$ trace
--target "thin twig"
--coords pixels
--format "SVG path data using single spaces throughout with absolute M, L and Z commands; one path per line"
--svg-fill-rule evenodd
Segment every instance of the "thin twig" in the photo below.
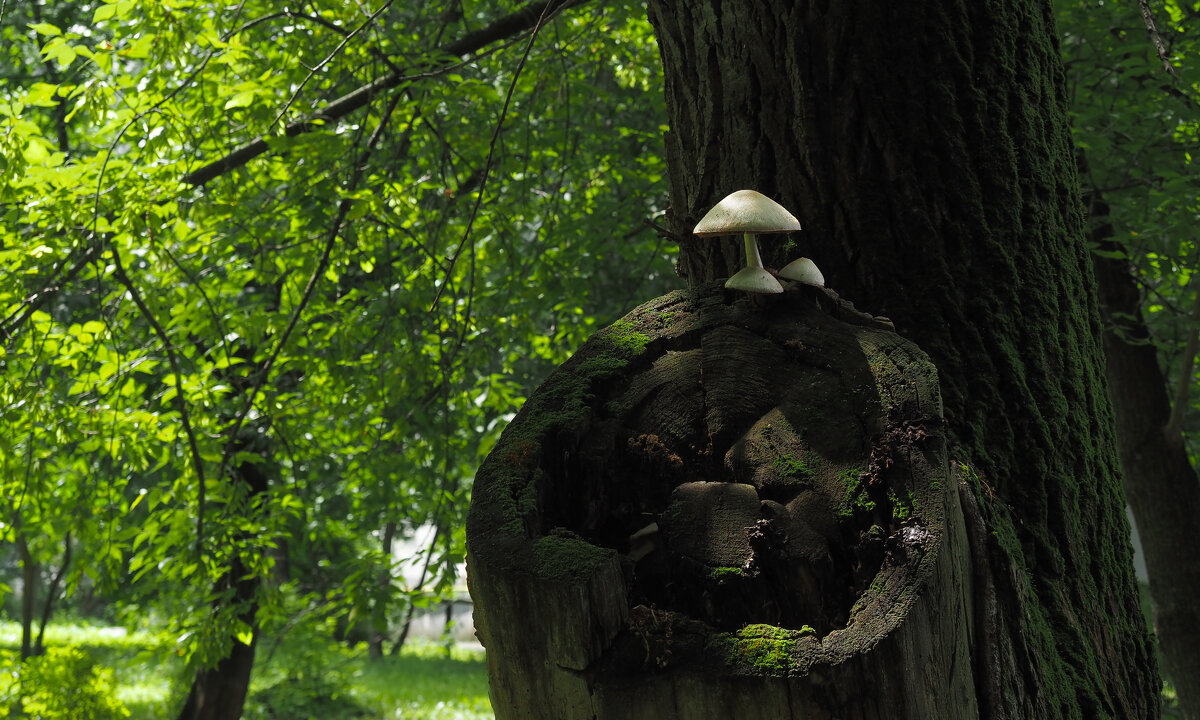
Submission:
M 451 258 L 445 281 L 439 286 L 429 310 L 431 312 L 435 309 L 445 289 L 450 283 L 453 269 L 468 241 L 484 197 L 496 148 L 518 80 L 528 59 L 534 43 L 541 29 L 552 14 L 553 3 L 548 2 L 544 7 L 541 15 L 534 26 L 523 54 L 515 70 L 490 141 L 488 153 L 485 160 L 482 177 L 472 211 L 460 242 Z M 464 323 L 469 324 L 471 296 L 469 293 Z M 471 247 L 472 265 L 474 261 L 474 243 Z
M 393 0 L 387 0 L 361 24 L 351 32 L 343 37 L 341 41 L 325 58 L 312 68 L 285 103 L 267 129 L 268 134 L 280 122 L 297 99 L 310 80 L 338 55 L 353 38 L 372 23 L 382 13 L 391 6 Z
M 238 435 L 259 392 L 265 384 L 270 372 L 298 323 L 303 311 L 311 299 L 320 278 L 324 276 L 337 240 L 341 235 L 346 218 L 354 200 L 348 196 L 339 201 L 337 212 L 316 267 L 307 282 L 299 302 L 293 310 L 288 323 L 271 353 L 258 372 L 253 385 L 246 394 L 246 398 L 229 432 L 230 440 L 223 455 L 218 477 L 223 477 L 234 454 L 232 439 Z M 352 194 L 371 155 L 403 93 L 396 92 L 367 143 L 366 147 L 354 165 L 348 188 Z
M 1179 79 L 1174 67 L 1169 58 L 1168 53 L 1161 35 L 1156 26 L 1148 0 L 1138 0 L 1145 24 L 1156 50 L 1157 55 L 1161 62 L 1165 71 L 1175 80 Z
M 118 281 L 126 290 L 134 303 L 162 344 L 174 377 L 175 391 L 174 399 L 187 440 L 198 482 L 197 537 L 197 555 L 201 552 L 206 495 L 206 478 L 196 436 L 192 427 L 184 390 L 181 367 L 168 334 L 147 305 L 139 291 L 125 270 L 119 250 L 114 242 L 110 244 L 113 260 L 114 275 Z
M 580 4 L 587 0 L 539 0 L 531 2 L 514 12 L 497 20 L 481 30 L 470 33 L 439 48 L 437 53 L 445 56 L 462 57 L 493 43 L 510 37 L 528 29 L 540 21 L 540 14 L 552 8 L 554 13 L 567 7 Z M 408 75 L 392 72 L 333 101 L 308 118 L 286 125 L 283 131 L 284 136 L 293 137 L 337 121 L 369 103 L 372 98 L 379 93 L 415 79 L 440 74 L 462 63 L 458 62 L 429 71 Z M 268 151 L 269 145 L 266 136 L 261 136 L 226 155 L 183 176 L 180 182 L 195 186 L 203 185 L 229 171 L 243 166 L 256 157 Z

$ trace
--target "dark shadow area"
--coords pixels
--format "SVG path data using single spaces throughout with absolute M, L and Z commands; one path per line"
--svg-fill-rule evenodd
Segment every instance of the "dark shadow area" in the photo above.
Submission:
M 880 407 L 880 385 L 890 380 L 885 333 L 837 320 L 818 307 L 819 290 L 791 288 L 766 311 L 739 295 L 700 305 L 688 319 L 698 329 L 649 346 L 640 361 L 593 393 L 586 427 L 561 429 L 540 448 L 542 533 L 569 533 L 620 553 L 631 605 L 674 611 L 726 632 L 759 622 L 791 629 L 811 628 L 822 635 L 847 624 L 854 604 L 886 563 L 902 562 L 902 529 L 916 515 L 904 455 L 923 440 L 920 407 Z

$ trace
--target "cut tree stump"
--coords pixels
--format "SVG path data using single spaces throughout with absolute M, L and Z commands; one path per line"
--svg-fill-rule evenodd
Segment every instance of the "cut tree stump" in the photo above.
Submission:
M 498 719 L 639 718 L 954 718 L 977 716 L 971 653 L 975 611 L 970 555 L 955 473 L 948 462 L 935 368 L 921 351 L 826 289 L 799 285 L 766 300 L 726 291 L 718 282 L 654 299 L 597 334 L 532 394 L 476 475 L 467 529 L 468 571 L 478 637 L 486 648 L 492 703 Z

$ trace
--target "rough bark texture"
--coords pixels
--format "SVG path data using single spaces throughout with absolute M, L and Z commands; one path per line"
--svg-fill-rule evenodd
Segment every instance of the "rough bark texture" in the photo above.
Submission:
M 977 598 L 958 481 L 946 454 L 936 373 L 921 351 L 825 290 L 799 285 L 765 305 L 711 283 L 651 301 L 594 337 L 532 396 L 478 472 L 468 524 L 468 569 L 478 635 L 487 649 L 493 707 L 499 719 L 688 718 L 966 718 L 978 715 L 976 681 L 969 658 Z
M 769 0 L 752 3 L 650 0 L 649 7 L 664 61 L 670 128 L 666 139 L 671 185 L 670 230 L 685 236 L 705 210 L 730 191 L 752 187 L 792 209 L 805 227 L 790 249 L 767 240 L 759 244 L 769 268 L 803 253 L 818 262 L 830 285 L 865 308 L 891 317 L 899 334 L 915 341 L 937 365 L 955 456 L 967 463 L 979 514 L 978 587 L 993 590 L 994 612 L 981 618 L 973 649 L 981 716 L 1017 718 L 1149 718 L 1157 715 L 1158 680 L 1151 645 L 1138 605 L 1101 349 L 1097 308 L 1062 90 L 1062 74 L 1049 3 L 1041 0 L 943 0 L 917 4 Z M 729 275 L 737 266 L 736 241 L 687 240 L 681 247 L 680 270 L 691 284 Z
M 1189 719 L 1200 717 L 1200 651 L 1200 566 L 1192 549 L 1200 513 L 1200 484 L 1189 459 L 1181 433 L 1168 429 L 1171 405 L 1155 345 L 1141 315 L 1141 294 L 1127 261 L 1110 257 L 1094 260 L 1106 325 L 1104 339 L 1110 392 L 1116 412 L 1118 441 L 1127 497 L 1139 530 L 1149 582 L 1154 624 L 1167 669 L 1175 685 L 1180 705 Z M 1093 238 L 1110 252 L 1119 250 L 1111 240 L 1112 227 L 1103 223 L 1093 228 Z M 1108 209 L 1097 199 L 1092 203 L 1093 217 L 1103 220 Z

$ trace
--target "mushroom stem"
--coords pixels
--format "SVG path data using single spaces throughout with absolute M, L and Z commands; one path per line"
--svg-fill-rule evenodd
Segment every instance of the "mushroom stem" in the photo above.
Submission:
M 747 263 L 747 267 L 763 268 L 760 254 L 756 244 L 755 236 L 751 233 L 744 233 L 744 240 Z

